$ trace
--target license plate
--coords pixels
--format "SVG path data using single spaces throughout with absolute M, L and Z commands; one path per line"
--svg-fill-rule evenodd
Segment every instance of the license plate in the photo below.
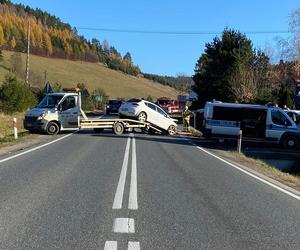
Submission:
M 31 127 L 33 125 L 31 123 L 27 123 L 26 126 Z

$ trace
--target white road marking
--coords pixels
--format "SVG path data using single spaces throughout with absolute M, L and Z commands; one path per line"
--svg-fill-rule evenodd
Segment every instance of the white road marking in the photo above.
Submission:
M 132 160 L 131 179 L 129 195 L 129 198 L 128 209 L 135 210 L 139 209 L 138 208 L 137 197 L 137 171 L 136 152 L 136 143 L 135 138 L 132 138 Z
M 105 243 L 104 250 L 117 250 L 117 241 L 106 241 Z
M 113 228 L 113 232 L 118 233 L 135 233 L 135 226 L 134 219 L 132 218 L 116 218 L 114 221 Z
M 140 243 L 139 242 L 135 242 L 129 241 L 128 244 L 128 250 L 140 250 Z
M 0 163 L 2 163 L 18 157 L 29 153 L 37 150 L 52 144 L 64 139 L 72 135 L 77 132 L 76 130 L 76 132 L 69 134 L 66 135 L 50 142 L 44 144 L 33 148 L 25 151 L 21 153 L 8 157 L 4 159 L 0 160 Z
M 197 148 L 206 153 L 221 161 L 242 172 L 264 183 L 286 194 L 300 201 L 300 197 L 297 195 L 282 188 L 276 185 L 249 172 L 229 162 L 214 154 L 208 151 L 201 147 L 197 146 L 196 146 Z
M 122 204 L 126 177 L 128 162 L 130 146 L 130 142 L 131 138 L 129 137 L 128 136 L 124 157 L 123 163 L 119 180 L 115 195 L 113 204 L 112 209 L 120 209 L 122 208 Z

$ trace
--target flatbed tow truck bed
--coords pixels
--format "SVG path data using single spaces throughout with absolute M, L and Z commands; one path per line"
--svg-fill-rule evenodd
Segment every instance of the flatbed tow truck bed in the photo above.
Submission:
M 90 119 L 85 115 L 84 111 L 81 110 L 82 117 L 80 117 L 79 128 L 82 129 L 93 129 L 97 132 L 101 132 L 104 129 L 112 129 L 115 134 L 120 135 L 127 129 L 134 128 L 138 128 L 142 129 L 147 130 L 151 129 L 158 132 L 162 132 L 161 130 L 153 126 L 148 122 L 144 122 L 136 120 L 130 119 L 124 119 L 112 118 L 114 119 L 106 118 L 97 118 L 99 119 L 94 118 Z

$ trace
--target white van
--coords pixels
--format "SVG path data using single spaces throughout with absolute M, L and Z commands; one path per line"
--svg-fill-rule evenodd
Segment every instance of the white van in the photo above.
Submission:
M 204 117 L 202 131 L 205 138 L 236 138 L 240 130 L 242 130 L 243 140 L 252 140 L 276 143 L 281 145 L 286 148 L 298 148 L 300 145 L 300 130 L 292 119 L 281 109 L 277 107 L 271 106 L 244 104 L 207 102 L 204 111 Z
M 67 130 L 73 130 L 79 128 L 80 106 L 80 99 L 78 93 L 52 93 L 54 94 L 49 94 L 34 108 L 26 112 L 24 122 L 24 128 L 30 131 L 46 132 L 49 134 L 56 134 L 60 131 Z

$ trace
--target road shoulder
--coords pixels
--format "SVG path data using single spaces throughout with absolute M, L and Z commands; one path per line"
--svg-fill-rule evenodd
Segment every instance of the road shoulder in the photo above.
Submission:
M 184 135 L 180 136 L 188 139 L 191 143 L 195 143 L 199 146 L 221 158 L 237 166 L 246 171 L 275 185 L 296 195 L 300 197 L 300 177 L 287 173 L 281 171 L 272 166 L 271 166 L 260 160 L 248 157 L 242 153 L 240 154 L 234 151 L 223 150 L 218 148 L 208 147 L 203 146 L 199 141 L 199 137 Z

